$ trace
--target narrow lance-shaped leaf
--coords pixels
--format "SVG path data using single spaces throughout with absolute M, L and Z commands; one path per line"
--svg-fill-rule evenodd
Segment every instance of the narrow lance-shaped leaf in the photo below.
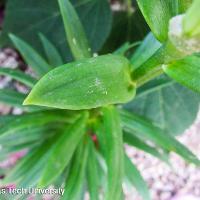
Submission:
M 20 179 L 25 177 L 29 174 L 30 174 L 31 169 L 35 168 L 38 164 L 40 161 L 40 160 L 42 157 L 46 159 L 45 153 L 46 153 L 53 143 L 54 141 L 55 143 L 55 137 L 54 139 L 48 140 L 45 141 L 45 144 L 40 145 L 37 149 L 30 151 L 15 167 L 9 172 L 4 180 L 5 185 L 7 183 L 19 181 Z M 43 163 L 44 165 L 44 162 Z
M 69 43 L 70 48 L 75 59 L 79 59 L 87 57 L 91 57 L 91 49 L 88 43 L 83 27 L 75 10 L 71 4 L 69 0 L 58 0 L 59 5 L 63 20 L 66 34 L 68 43 Z
M 8 105 L 19 107 L 23 107 L 22 104 L 26 96 L 26 95 L 13 90 L 7 89 L 0 89 L 0 102 L 1 102 Z
M 42 34 L 40 32 L 39 36 L 43 45 L 43 47 L 45 51 L 47 57 L 50 65 L 54 67 L 55 67 L 59 66 L 63 64 L 62 58 L 55 46 Z
M 71 199 L 80 199 L 81 194 L 82 196 L 82 191 L 85 183 L 86 165 L 88 158 L 88 146 L 87 142 L 83 140 L 79 145 L 79 146 L 76 151 L 74 156 L 74 160 L 72 160 L 72 164 L 70 167 L 69 175 L 67 178 L 66 184 L 65 187 L 65 192 L 62 198 L 62 200 Z M 91 176 L 93 175 L 91 174 L 90 174 Z
M 100 179 L 99 175 L 98 162 L 97 158 L 96 151 L 95 147 L 92 141 L 90 139 L 89 141 L 89 151 L 87 167 L 87 178 L 88 188 L 91 200 L 99 200 L 99 193 Z
M 186 147 L 178 141 L 172 136 L 166 133 L 165 133 L 160 129 L 147 120 L 137 115 L 121 110 L 120 110 L 122 122 L 124 129 L 133 134 L 137 134 L 137 137 L 142 137 L 147 139 L 153 142 L 157 145 L 169 151 L 172 151 L 176 153 L 185 159 L 186 161 L 191 162 L 199 166 L 200 166 L 200 162 L 196 156 Z
M 149 200 L 151 199 L 150 196 L 148 188 L 146 183 L 140 173 L 136 167 L 130 160 L 126 155 L 125 157 L 125 171 L 126 177 L 128 180 L 136 189 L 143 198 L 145 200 Z
M 152 33 L 150 32 L 145 38 L 142 42 L 141 44 L 136 50 L 133 54 L 130 59 L 133 67 L 133 69 L 135 69 L 137 68 L 146 61 L 161 47 L 161 43 L 157 40 L 156 39 Z
M 123 135 L 124 141 L 128 144 L 137 148 L 144 151 L 149 154 L 156 157 L 161 160 L 167 163 L 168 164 L 169 164 L 169 160 L 167 154 L 159 152 L 156 148 L 149 145 L 145 142 L 141 140 L 141 139 L 137 137 L 133 134 L 131 134 L 125 131 Z
M 62 135 L 54 145 L 51 152 L 49 157 L 47 160 L 47 164 L 44 169 L 40 180 L 39 183 L 38 187 L 45 187 L 52 183 L 63 171 L 66 166 L 67 166 L 73 155 L 75 150 L 81 139 L 85 133 L 85 126 L 88 115 L 88 113 L 84 113 L 76 122 L 66 129 Z
M 46 126 L 39 126 L 35 125 L 35 126 L 29 128 L 25 128 L 19 129 L 10 134 L 4 134 L 0 135 L 0 143 L 3 148 L 7 148 L 9 146 L 13 146 L 30 143 L 32 142 L 33 143 L 41 142 L 46 139 L 53 136 L 55 132 L 57 132 L 61 131 L 62 124 L 56 123 L 58 124 L 52 123 L 50 126 L 49 124 Z
M 37 74 L 41 76 L 48 72 L 48 71 L 52 69 L 52 67 L 28 44 L 24 41 L 16 36 L 12 34 L 9 35 L 12 41 L 16 47 L 23 57 L 26 62 Z
M 94 58 L 84 59 L 80 61 L 73 62 L 62 66 L 55 69 L 46 74 L 36 85 L 28 96 L 24 102 L 24 105 L 32 104 L 53 107 L 57 108 L 77 110 L 94 108 L 110 104 L 125 103 L 129 101 L 134 97 L 135 93 L 135 83 L 131 80 L 129 71 L 130 69 L 130 63 L 125 57 L 113 55 L 106 55 L 97 57 Z M 114 79 L 110 78 L 114 76 Z
M 184 17 L 182 25 L 183 25 L 183 30 L 186 35 L 190 37 L 195 36 L 199 36 L 200 32 L 200 11 L 199 13 L 200 7 L 200 1 L 198 0 L 194 0 L 191 6 L 186 13 Z
M 75 114 L 70 115 L 70 114 L 59 110 L 55 111 L 44 111 L 36 112 L 25 114 L 11 118 L 12 119 L 6 122 L 8 123 L 3 124 L 3 125 L 0 130 L 0 138 L 6 135 L 13 134 L 16 132 L 21 132 L 19 131 L 31 129 L 34 127 L 40 127 L 44 125 L 53 123 L 54 122 L 59 124 L 59 122 L 68 123 L 74 122 L 74 121 L 80 116 Z
M 29 75 L 22 72 L 21 71 L 7 68 L 1 68 L 0 66 L 0 75 L 4 75 L 9 76 L 14 79 L 32 88 L 36 82 L 37 80 L 32 77 Z
M 163 65 L 163 69 L 166 74 L 181 84 L 195 91 L 196 92 L 200 93 L 200 57 L 194 56 L 190 56 L 192 57 L 188 57 L 182 60 L 180 60 L 168 65 Z
M 104 126 L 106 145 L 106 150 L 105 154 L 107 166 L 107 187 L 106 191 L 105 200 L 114 200 L 112 199 L 120 200 L 122 195 L 122 184 L 124 173 L 124 156 L 122 132 L 120 124 L 119 114 L 118 113 L 115 109 L 114 107 L 103 108 L 104 120 Z

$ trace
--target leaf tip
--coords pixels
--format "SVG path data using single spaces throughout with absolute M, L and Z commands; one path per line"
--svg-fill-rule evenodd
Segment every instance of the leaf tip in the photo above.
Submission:
M 31 105 L 33 103 L 29 95 L 28 95 L 23 102 L 22 106 L 23 104 L 24 106 L 27 105 Z

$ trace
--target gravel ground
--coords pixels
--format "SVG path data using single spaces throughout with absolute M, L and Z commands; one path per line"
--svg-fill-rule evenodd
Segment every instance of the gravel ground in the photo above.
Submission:
M 152 200 L 200 200 L 200 170 L 192 164 L 186 164 L 181 158 L 174 154 L 170 154 L 170 159 L 172 164 L 172 168 L 169 167 L 155 158 L 131 147 L 131 148 L 127 146 L 126 148 L 129 155 L 132 159 L 133 163 L 135 163 L 146 181 L 150 189 Z M 185 133 L 185 134 L 178 138 L 184 144 L 189 148 L 200 158 L 200 143 L 199 145 L 200 137 L 199 131 L 200 127 L 200 112 L 196 121 Z M 21 61 L 20 56 L 11 49 L 0 50 L 0 67 L 5 66 L 3 67 L 19 68 L 24 69 L 24 65 Z M 22 86 L 13 82 L 10 78 L 6 77 L 0 77 L 0 88 L 7 87 L 13 87 L 17 90 L 24 92 L 26 91 Z M 12 155 L 9 159 L 2 163 L 0 163 L 0 168 L 9 166 L 14 164 L 18 158 L 20 158 L 23 154 L 23 152 L 19 152 L 19 153 Z M 10 107 L 0 104 L 0 115 L 10 113 L 19 114 L 21 110 L 17 109 L 11 109 Z M 134 189 L 131 191 L 125 191 L 126 195 L 126 200 L 142 200 Z
M 144 153 L 133 148 L 127 147 L 127 151 L 132 160 L 137 166 L 147 183 L 150 189 L 152 199 L 155 200 L 200 200 L 200 169 L 193 164 L 188 164 L 183 161 L 180 157 L 173 153 L 170 156 L 170 160 L 172 165 L 172 169 L 164 163 L 153 157 Z M 200 137 L 199 131 L 200 127 L 200 112 L 196 121 L 182 136 L 178 137 L 179 141 L 186 145 L 192 151 L 200 158 L 200 143 L 199 145 Z M 127 200 L 142 200 L 137 194 L 132 193 L 127 195 Z

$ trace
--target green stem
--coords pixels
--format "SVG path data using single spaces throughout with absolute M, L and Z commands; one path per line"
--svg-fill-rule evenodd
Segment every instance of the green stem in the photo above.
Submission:
M 155 52 L 153 56 L 152 56 L 139 67 L 134 70 L 131 75 L 134 82 L 135 81 L 137 83 L 137 87 L 139 87 L 150 80 L 162 74 L 163 73 L 162 66 L 164 64 L 168 64 L 179 59 L 181 59 L 186 56 L 185 55 L 184 53 L 177 50 L 170 42 L 166 42 L 162 47 Z

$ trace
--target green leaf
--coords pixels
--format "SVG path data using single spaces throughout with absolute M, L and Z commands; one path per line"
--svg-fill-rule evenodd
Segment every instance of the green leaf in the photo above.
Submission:
M 47 163 L 45 167 L 44 168 L 42 175 L 39 182 L 39 187 L 45 187 L 49 185 L 51 183 L 59 176 L 70 161 L 78 144 L 85 133 L 85 125 L 87 118 L 87 113 L 86 113 L 80 117 L 76 122 L 66 129 L 62 135 L 54 145 L 52 148 L 50 155 L 46 162 Z M 66 155 L 66 147 L 68 151 Z
M 0 102 L 1 102 L 8 105 L 19 107 L 23 107 L 22 105 L 24 100 L 26 96 L 25 94 L 20 93 L 13 90 L 7 89 L 0 89 Z
M 143 86 L 137 91 L 137 95 L 133 101 L 125 106 L 126 109 L 144 116 L 152 121 L 155 125 L 159 127 L 169 134 L 174 135 L 182 134 L 185 130 L 187 128 L 193 123 L 196 118 L 199 108 L 199 103 L 200 97 L 196 94 L 188 89 L 183 87 L 171 80 L 164 76 L 162 76 L 153 81 L 152 81 L 147 84 Z
M 172 151 L 176 153 L 182 157 L 187 161 L 196 164 L 196 165 L 200 166 L 200 162 L 196 156 L 186 147 L 178 141 L 172 136 L 166 133 L 165 133 L 159 128 L 155 126 L 149 121 L 139 116 L 132 113 L 130 113 L 126 111 L 120 110 L 122 122 L 123 126 L 125 130 L 132 133 L 132 134 L 136 134 L 137 137 L 143 137 L 153 142 L 157 145 L 169 151 Z
M 43 50 L 41 46 L 41 43 L 38 37 L 38 33 L 44 34 L 56 47 L 62 55 L 62 57 L 65 62 L 70 60 L 71 56 L 70 51 L 66 44 L 65 32 L 58 4 L 58 1 L 52 0 L 36 0 L 28 2 L 25 0 L 8 0 L 5 12 L 5 17 L 3 27 L 3 32 L 0 37 L 0 44 L 4 46 L 10 44 L 8 37 L 8 33 L 12 33 L 23 39 L 33 46 L 34 49 L 41 54 Z M 79 16 L 86 32 L 87 37 L 92 48 L 92 52 L 97 52 L 101 47 L 109 34 L 111 27 L 112 23 L 112 15 L 109 2 L 106 0 L 71 0 L 71 1 Z
M 200 1 L 198 0 L 194 0 L 191 6 L 186 13 L 183 19 L 183 31 L 187 36 L 191 37 L 195 36 L 199 36 L 200 32 L 200 11 L 199 13 L 200 5 Z
M 154 147 L 149 145 L 144 141 L 137 137 L 133 134 L 129 133 L 125 131 L 123 135 L 124 137 L 123 136 L 124 142 L 126 142 L 128 144 L 137 148 L 144 151 L 149 154 L 156 157 L 157 158 L 167 163 L 168 165 L 169 163 L 169 159 L 167 154 L 166 156 L 166 154 L 162 152 L 162 153 L 158 151 L 158 149 Z
M 152 1 L 146 0 L 137 0 L 139 7 L 141 10 L 143 14 L 145 19 L 150 27 L 156 38 L 162 42 L 166 41 L 168 37 L 168 27 L 170 18 L 178 14 L 185 12 L 186 10 L 192 2 L 192 0 L 150 0 Z
M 106 152 L 105 152 L 107 167 L 107 188 L 106 193 L 105 200 L 111 200 L 115 199 L 117 200 L 121 199 L 122 193 L 122 182 L 124 174 L 124 164 L 123 166 L 124 161 L 123 138 L 120 123 L 119 115 L 117 111 L 114 107 L 103 108 L 103 114 L 105 135 L 104 135 L 106 142 Z
M 20 151 L 34 148 L 39 146 L 40 144 L 41 146 L 42 139 L 40 143 L 39 141 L 37 142 L 30 142 L 17 145 L 12 145 L 4 146 L 2 150 L 1 148 L 0 154 L 1 152 L 0 156 L 0 160 L 3 161 L 7 159 L 11 154 L 16 153 Z
M 67 178 L 66 184 L 65 187 L 65 192 L 62 198 L 60 198 L 64 200 L 69 199 L 79 199 L 82 194 L 82 190 L 84 186 L 86 170 L 86 165 L 88 157 L 88 144 L 83 143 L 86 142 L 83 140 L 78 148 L 74 156 L 75 157 L 73 161 L 72 160 L 72 164 L 70 167 L 69 175 Z M 90 174 L 91 176 L 93 175 L 91 174 Z
M 11 69 L 7 68 L 0 68 L 0 75 L 10 76 L 12 78 L 22 83 L 23 83 L 28 86 L 32 88 L 36 82 L 36 79 L 35 79 L 27 74 L 24 73 L 18 70 Z
M 7 148 L 9 146 L 13 146 L 31 143 L 37 142 L 41 142 L 49 137 L 52 137 L 56 131 L 61 130 L 61 127 L 57 124 L 50 124 L 52 125 L 44 126 L 39 126 L 23 129 L 19 129 L 14 132 L 8 134 L 4 134 L 0 135 L 0 143 L 3 148 Z M 14 128 L 16 128 L 15 126 Z
M 127 14 L 127 10 L 114 10 L 113 13 L 113 20 L 111 32 L 108 38 L 101 51 L 101 53 L 105 54 L 108 53 L 113 52 L 125 43 L 128 42 L 133 43 L 137 41 L 141 41 L 149 31 L 148 25 L 146 23 L 138 7 L 134 7 L 134 12 L 131 12 L 131 14 Z
M 98 162 L 97 158 L 96 151 L 95 147 L 92 141 L 90 139 L 89 142 L 89 153 L 88 157 L 87 172 L 87 178 L 88 188 L 91 200 L 99 200 L 99 194 L 100 178 L 99 173 Z
M 129 61 L 124 57 L 113 55 L 106 55 L 93 58 L 85 59 L 64 65 L 55 69 L 51 71 L 42 78 L 36 85 L 28 96 L 24 102 L 24 105 L 32 104 L 52 107 L 76 110 L 94 108 L 109 104 L 124 103 L 131 100 L 135 94 L 135 84 L 131 81 L 129 71 Z M 115 77 L 112 81 L 111 77 Z
M 38 174 L 41 174 L 43 168 L 46 162 L 46 160 L 48 157 L 48 148 L 49 150 L 52 145 L 54 141 L 55 143 L 56 138 L 54 138 L 50 140 L 46 140 L 45 143 L 44 143 L 35 149 L 30 151 L 15 167 L 9 172 L 3 182 L 4 182 L 4 184 L 12 182 L 17 182 L 19 188 L 19 184 L 24 186 L 26 188 L 30 187 L 35 185 L 38 180 Z M 27 186 L 26 184 L 27 182 Z
M 68 43 L 70 47 L 70 49 L 73 55 L 76 60 L 84 58 L 91 57 L 92 56 L 91 51 L 91 49 L 87 40 L 83 27 L 77 14 L 75 10 L 69 1 L 70 0 L 58 0 L 59 5 L 60 7 L 61 13 L 63 20 L 66 34 Z
M 20 52 L 26 62 L 29 66 L 33 68 L 33 69 L 37 74 L 41 76 L 48 72 L 48 71 L 52 69 L 52 67 L 36 52 L 31 46 L 21 39 L 14 35 L 13 34 L 9 34 L 10 37 L 12 41 L 16 47 Z
M 13 134 L 17 132 L 19 133 L 20 131 L 24 130 L 28 130 L 34 128 L 32 127 L 37 127 L 53 123 L 58 123 L 58 124 L 62 122 L 69 123 L 74 122 L 77 118 L 79 116 L 73 114 L 67 113 L 63 111 L 57 111 L 59 110 L 55 111 L 44 111 L 36 112 L 25 114 L 18 116 L 16 116 L 8 122 L 2 126 L 1 125 L 0 133 L 0 137 L 4 137 L 1 135 L 6 135 Z
M 139 46 L 131 57 L 130 59 L 132 64 L 133 64 L 133 69 L 135 69 L 139 67 L 141 65 L 148 59 L 161 47 L 161 43 L 157 40 L 156 39 L 152 33 L 150 32 L 145 38 L 140 46 Z
M 54 45 L 54 44 L 49 41 L 45 36 L 46 35 L 44 35 L 40 33 L 39 36 L 41 41 L 47 57 L 50 65 L 56 67 L 63 64 L 62 58 L 57 49 Z
M 128 42 L 125 43 L 120 47 L 116 50 L 115 51 L 113 54 L 125 56 L 126 53 L 132 48 L 139 45 L 140 44 L 142 43 L 139 41 L 137 42 L 135 42 L 131 44 Z
M 181 84 L 195 91 L 196 92 L 200 93 L 200 57 L 194 56 L 190 56 L 192 57 L 188 57 L 182 60 L 177 61 L 169 65 L 164 65 L 163 68 L 164 72 L 169 76 Z
M 126 177 L 128 180 L 136 189 L 143 198 L 145 200 L 150 200 L 150 196 L 148 188 L 146 183 L 140 173 L 136 167 L 130 160 L 126 155 L 125 158 L 125 171 Z

